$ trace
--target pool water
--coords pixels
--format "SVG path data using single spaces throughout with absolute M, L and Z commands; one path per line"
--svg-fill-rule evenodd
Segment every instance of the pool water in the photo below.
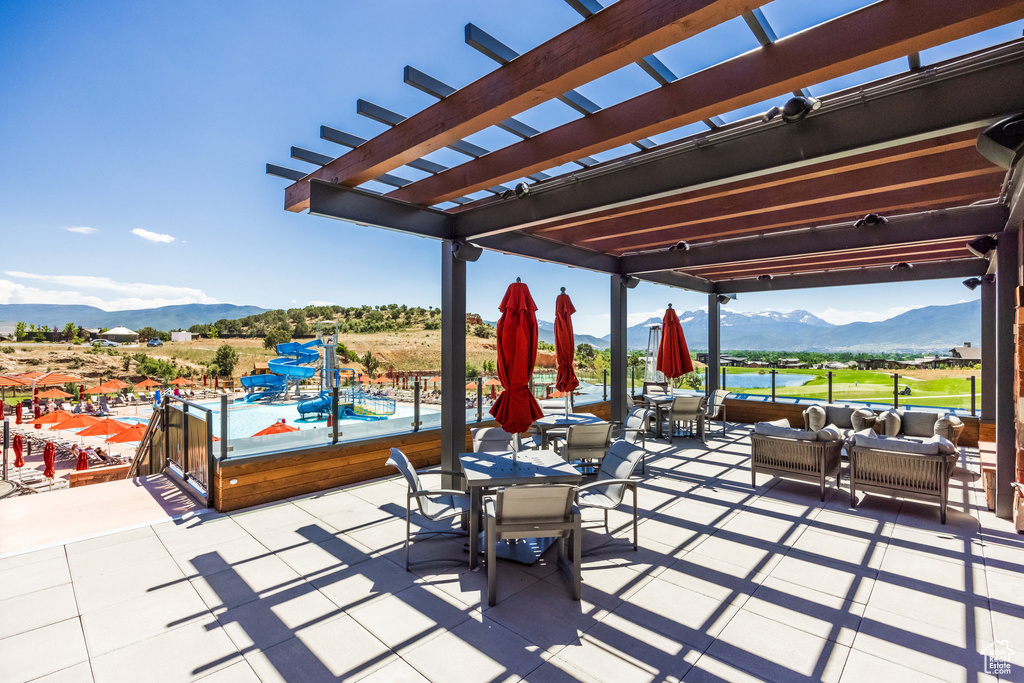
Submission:
M 228 419 L 228 439 L 246 438 L 282 419 L 288 424 L 301 430 L 320 429 L 327 429 L 326 416 L 318 420 L 315 414 L 301 420 L 297 408 L 297 404 L 293 402 L 284 404 L 229 404 Z M 220 415 L 220 402 L 200 402 L 199 405 L 211 409 L 215 435 L 219 435 Z M 413 407 L 409 405 L 397 404 L 395 414 L 387 419 L 410 418 L 413 414 Z M 421 413 L 436 412 L 437 408 L 429 406 L 421 406 Z M 350 420 L 343 418 L 341 422 L 363 422 L 360 420 Z
M 743 373 L 731 374 L 726 372 L 726 389 L 741 388 L 771 388 L 771 374 Z M 816 375 L 804 374 L 787 374 L 780 373 L 775 376 L 776 380 L 776 387 L 785 387 L 800 386 L 809 381 L 816 379 Z

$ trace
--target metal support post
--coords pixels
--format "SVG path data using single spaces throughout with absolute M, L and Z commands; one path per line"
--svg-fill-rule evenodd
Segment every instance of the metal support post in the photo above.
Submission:
M 338 386 L 335 386 L 332 390 L 331 410 L 332 436 L 332 444 L 335 445 L 339 442 L 339 424 L 340 418 L 339 414 L 340 402 L 340 390 Z
M 833 372 L 828 370 L 828 402 L 829 404 L 833 403 Z
M 9 419 L 4 418 L 3 423 L 3 440 L 2 444 L 3 448 L 3 474 L 2 479 L 8 479 L 8 451 L 10 440 Z
M 776 380 L 777 370 L 771 368 L 770 372 L 771 378 L 771 400 L 773 403 L 776 402 Z
M 190 477 L 190 473 L 192 469 L 190 459 L 190 450 L 188 422 L 188 404 L 182 403 L 182 414 L 183 432 L 182 436 L 183 450 L 182 466 L 183 472 L 183 480 L 187 481 Z
M 603 372 L 603 400 L 608 401 L 608 371 L 606 368 Z
M 898 372 L 893 374 L 894 384 L 893 406 L 896 410 L 899 406 L 899 376 Z
M 972 417 L 976 416 L 976 376 L 972 375 L 971 374 L 970 378 L 971 392 L 971 411 L 970 413 Z
M 418 432 L 420 427 L 420 383 L 418 377 L 414 383 L 413 390 L 414 395 L 413 418 L 412 428 L 414 433 Z
M 994 420 L 996 415 L 996 369 L 997 365 L 996 340 L 997 336 L 996 329 L 997 314 L 996 309 L 996 284 L 994 276 L 983 276 L 981 290 L 981 342 L 982 346 L 981 359 L 981 418 L 987 420 Z
M 999 244 L 997 249 L 996 302 L 997 315 L 996 332 L 996 356 L 997 364 L 995 373 L 996 387 L 995 415 L 996 423 L 996 516 L 1005 519 L 1012 519 L 1013 497 L 1012 484 L 1015 480 L 1016 458 L 1015 402 L 1014 397 L 1015 355 L 1014 332 L 1016 325 L 1016 289 L 1018 285 L 1018 243 L 1016 234 L 1004 232 L 999 235 Z
M 708 294 L 708 385 L 709 395 L 718 389 L 725 389 L 724 383 L 719 387 L 718 380 L 720 361 L 720 306 L 716 293 Z
M 169 416 L 169 399 L 166 395 L 162 397 L 162 403 L 161 407 L 162 413 L 162 427 L 164 432 L 163 445 L 164 449 L 163 458 L 163 467 L 166 467 L 170 461 L 170 449 Z
M 466 339 L 466 262 L 456 259 L 452 252 L 452 242 L 444 239 L 441 243 L 441 288 L 442 292 L 441 361 L 441 375 L 444 379 L 441 386 L 441 468 L 450 471 L 460 471 L 459 454 L 465 451 L 466 413 L 465 405 Z M 446 488 L 454 488 L 459 482 L 451 475 L 443 475 L 442 486 Z
M 220 397 L 220 460 L 223 461 L 227 459 L 228 447 L 228 398 L 225 394 Z
M 477 416 L 477 423 L 482 422 L 483 409 L 483 378 L 478 376 L 476 382 L 477 396 L 476 400 Z
M 610 278 L 610 373 L 611 377 L 610 398 L 610 415 L 612 420 L 623 421 L 627 415 L 626 398 L 627 393 L 625 384 L 627 363 L 627 289 L 619 275 L 612 274 Z M 608 398 L 608 381 L 609 371 L 605 369 L 605 397 Z
M 722 366 L 721 371 L 721 377 L 720 388 L 725 390 L 727 386 L 726 381 L 726 368 Z

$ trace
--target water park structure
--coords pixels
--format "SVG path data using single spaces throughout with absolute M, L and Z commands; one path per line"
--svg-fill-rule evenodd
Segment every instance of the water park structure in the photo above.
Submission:
M 338 419 L 381 420 L 395 414 L 395 401 L 390 398 L 374 396 L 363 389 L 362 375 L 351 368 L 339 367 L 337 354 L 338 326 L 335 321 L 319 321 L 317 325 L 317 336 L 306 343 L 289 342 L 276 345 L 275 350 L 279 356 L 268 361 L 269 374 L 257 374 L 240 377 L 247 394 L 235 401 L 245 403 L 287 401 L 290 387 L 294 384 L 300 420 L 316 415 L 316 419 L 323 419 L 330 414 L 334 390 L 338 388 Z M 320 378 L 316 395 L 311 397 L 301 394 L 301 386 L 316 375 Z

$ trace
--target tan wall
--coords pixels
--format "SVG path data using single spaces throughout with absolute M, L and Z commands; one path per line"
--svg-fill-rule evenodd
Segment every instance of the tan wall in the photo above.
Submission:
M 98 468 L 80 471 L 76 471 L 69 473 L 69 487 L 76 487 L 125 479 L 131 466 L 130 464 Z

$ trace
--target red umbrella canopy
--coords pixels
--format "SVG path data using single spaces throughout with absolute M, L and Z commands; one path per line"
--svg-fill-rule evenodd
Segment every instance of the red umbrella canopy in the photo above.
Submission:
M 85 390 L 84 394 L 99 394 L 112 393 L 114 390 L 110 387 L 104 384 L 100 384 Z
M 558 368 L 555 386 L 560 392 L 570 392 L 576 389 L 579 385 L 573 366 L 575 347 L 573 327 L 571 317 L 576 311 L 569 297 L 562 287 L 562 292 L 556 299 L 555 320 L 554 327 L 556 359 Z
M 55 469 L 54 465 L 55 461 L 56 448 L 55 444 L 51 442 L 47 442 L 44 448 L 43 454 L 44 462 L 44 477 L 49 478 L 53 478 L 55 474 Z
M 57 423 L 50 427 L 52 429 L 61 430 L 82 428 L 91 426 L 101 422 L 100 418 L 93 417 L 88 415 L 80 414 L 72 417 L 61 422 Z
M 61 410 L 57 410 L 33 420 L 33 424 L 55 424 L 71 418 L 74 414 Z
M 142 440 L 146 430 L 146 424 L 138 423 L 104 440 L 109 443 L 118 443 L 137 442 Z
M 81 430 L 76 436 L 106 436 L 123 432 L 130 428 L 127 424 L 108 418 L 104 418 L 98 422 Z
M 181 386 L 194 384 L 192 381 L 182 377 L 178 377 L 170 382 L 168 384 Z
M 252 435 L 253 437 L 258 436 L 291 432 L 299 431 L 299 429 L 280 421 L 274 423 L 268 427 Z
M 680 322 L 676 313 L 670 303 L 663 318 L 662 338 L 659 349 L 656 369 L 669 378 L 675 378 L 693 371 L 693 366 Z
M 25 466 L 25 463 L 23 457 L 23 439 L 21 434 L 15 434 L 13 442 L 13 447 L 15 454 L 14 468 L 21 468 Z
M 125 389 L 129 388 L 131 385 L 121 380 L 117 379 L 113 379 L 109 381 L 104 385 L 116 390 Z
M 144 389 L 152 387 L 158 387 L 162 386 L 162 383 L 148 378 L 134 385 L 136 389 L 140 388 L 140 387 Z
M 544 415 L 529 387 L 537 355 L 538 327 L 536 316 L 537 307 L 526 284 L 517 282 L 510 285 L 499 307 L 502 314 L 497 326 L 497 370 L 499 379 L 504 389 L 497 399 L 490 412 L 507 433 L 520 433 L 528 429 L 533 422 Z
M 16 410 L 16 424 L 21 425 L 23 422 L 22 409 L 22 405 L 19 403 L 16 407 L 15 412 Z
M 59 389 L 54 388 L 43 392 L 39 393 L 38 398 L 71 398 L 72 394 L 67 393 Z

